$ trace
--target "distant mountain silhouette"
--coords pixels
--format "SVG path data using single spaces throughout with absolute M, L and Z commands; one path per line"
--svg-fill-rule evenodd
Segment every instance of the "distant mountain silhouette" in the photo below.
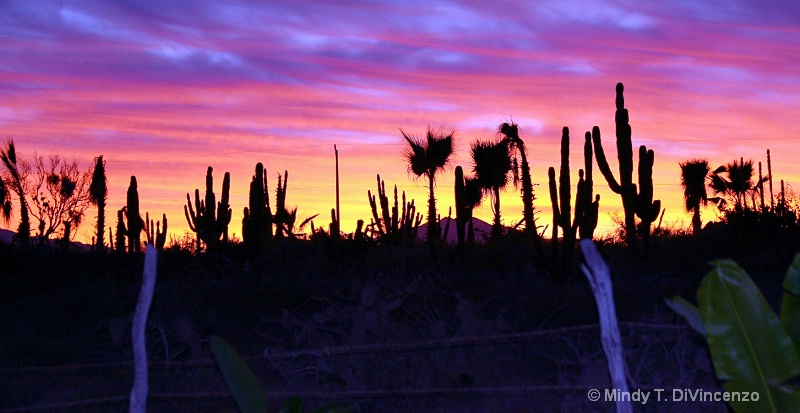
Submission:
M 490 237 L 492 225 L 480 219 L 472 217 L 475 239 L 478 242 L 485 242 Z M 451 218 L 442 218 L 440 224 L 442 230 L 443 232 L 449 220 L 449 227 L 448 234 L 443 238 L 449 243 L 456 243 L 458 240 L 456 228 L 456 220 Z M 417 237 L 418 240 L 422 241 L 426 239 L 427 223 L 425 223 L 420 225 Z
M 7 244 L 11 244 L 16 233 L 10 230 L 0 229 L 0 243 Z M 84 251 L 91 251 L 92 246 L 84 243 L 78 242 L 72 242 L 72 247 Z M 49 245 L 54 248 L 58 246 L 57 245 L 59 240 L 55 239 L 51 239 L 47 241 Z M 31 245 L 36 245 L 38 242 L 38 238 L 32 235 L 31 240 Z

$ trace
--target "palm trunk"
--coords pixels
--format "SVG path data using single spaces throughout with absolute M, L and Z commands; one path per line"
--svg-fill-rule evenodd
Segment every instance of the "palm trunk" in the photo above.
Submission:
M 104 237 L 105 210 L 105 201 L 98 202 L 97 233 L 96 248 L 97 254 L 102 254 L 105 252 Z
M 429 245 L 430 254 L 432 259 L 436 260 L 435 242 L 439 234 L 440 234 L 436 217 L 436 211 L 434 191 L 434 174 L 431 170 L 428 174 L 429 180 L 428 224 L 427 233 L 427 241 Z
M 699 205 L 698 205 L 693 208 L 693 216 L 692 220 L 693 234 L 697 236 L 700 232 L 702 224 L 700 216 L 700 209 Z
M 526 154 L 523 148 L 520 149 L 522 180 L 522 191 L 523 211 L 525 226 L 525 232 L 533 237 L 535 250 L 538 257 L 543 257 L 543 252 L 541 242 L 535 224 L 533 206 L 533 186 Z
M 501 216 L 500 213 L 500 199 L 499 192 L 500 188 L 496 185 L 493 189 L 494 195 L 494 204 L 493 208 L 494 216 L 494 221 L 492 229 L 492 237 L 496 238 L 502 235 L 502 227 L 500 221 Z
M 17 237 L 23 247 L 27 247 L 29 243 L 30 233 L 30 221 L 28 207 L 20 180 L 17 178 L 16 187 L 20 204 L 20 221 L 17 233 Z

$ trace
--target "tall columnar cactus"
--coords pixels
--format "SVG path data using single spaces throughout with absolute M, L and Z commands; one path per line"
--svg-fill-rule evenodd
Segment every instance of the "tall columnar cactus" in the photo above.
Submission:
M 337 216 L 335 208 L 331 208 L 331 222 L 329 226 L 329 232 L 331 239 L 335 241 L 339 241 L 341 237 L 340 226 Z
M 636 197 L 636 214 L 640 220 L 638 231 L 639 235 L 642 239 L 645 252 L 649 251 L 649 245 L 651 225 L 658 217 L 661 210 L 661 204 L 660 200 L 653 200 L 653 177 L 654 154 L 653 150 L 647 150 L 643 144 L 639 149 L 639 163 L 638 167 L 639 187 L 639 191 Z
M 255 171 L 250 184 L 248 207 L 244 207 L 244 216 L 242 224 L 242 231 L 243 241 L 248 252 L 253 257 L 259 256 L 270 244 L 273 238 L 273 218 L 270 205 L 269 196 L 267 173 L 263 166 L 260 162 L 256 164 Z
M 586 132 L 584 148 L 584 169 L 579 169 L 579 180 L 577 184 L 574 221 L 571 217 L 571 185 L 569 163 L 569 129 L 565 126 L 562 131 L 561 150 L 561 162 L 558 183 L 557 187 L 555 170 L 552 166 L 548 171 L 550 197 L 553 210 L 552 257 L 558 257 L 558 227 L 562 232 L 562 246 L 561 251 L 562 265 L 565 266 L 571 258 L 576 240 L 576 234 L 580 229 L 580 238 L 592 239 L 594 231 L 596 227 L 599 207 L 599 195 L 592 201 L 593 186 L 592 179 L 592 157 L 591 134 Z
M 292 236 L 291 232 L 296 218 L 296 209 L 289 211 L 286 207 L 286 197 L 288 182 L 288 171 L 285 170 L 283 178 L 279 173 L 276 191 L 276 205 L 275 212 L 273 216 L 273 220 L 276 227 L 275 238 L 277 239 L 281 239 L 287 236 Z
M 391 209 L 385 187 L 385 183 L 378 173 L 377 178 L 377 192 L 375 195 L 368 189 L 368 198 L 372 214 L 372 220 L 369 226 L 380 242 L 398 244 L 404 239 L 411 241 L 416 238 L 418 228 L 423 216 L 415 211 L 414 201 L 406 202 L 406 194 L 402 191 L 402 211 L 400 205 L 397 186 L 394 186 L 394 197 Z
M 466 226 L 468 222 L 468 216 L 471 211 L 467 208 L 466 197 L 466 188 L 464 178 L 463 169 L 460 165 L 455 168 L 455 182 L 454 186 L 455 192 L 456 224 L 456 231 L 458 243 L 458 250 L 460 258 L 465 258 L 466 233 Z
M 770 210 L 773 211 L 775 210 L 773 191 L 773 179 L 772 175 L 771 160 L 770 151 L 768 148 L 767 153 L 767 158 L 768 174 L 767 181 L 769 182 L 770 198 Z
M 127 229 L 125 225 L 124 219 L 124 215 L 127 207 L 123 207 L 117 211 L 117 217 L 116 232 L 114 240 L 114 250 L 118 253 L 124 253 L 126 250 L 126 245 Z
M 162 214 L 162 222 L 155 221 L 149 218 L 149 213 L 146 213 L 145 224 L 145 232 L 147 236 L 147 243 L 153 245 L 157 250 L 162 251 L 165 245 L 168 225 L 166 214 Z
M 644 217 L 642 224 L 639 229 L 639 234 L 649 233 L 652 215 L 657 216 L 660 209 L 660 200 L 653 201 L 652 167 L 654 159 L 653 150 L 648 151 L 644 145 L 640 146 L 639 175 L 640 189 L 632 181 L 633 167 L 633 155 L 628 111 L 624 106 L 624 99 L 623 95 L 624 87 L 622 83 L 618 83 L 616 87 L 616 110 L 615 114 L 616 132 L 616 144 L 618 154 L 620 177 L 618 182 L 614 176 L 610 168 L 603 150 L 599 128 L 595 126 L 592 131 L 592 140 L 594 145 L 595 155 L 600 170 L 612 191 L 621 195 L 625 217 L 625 226 L 626 242 L 629 247 L 636 248 L 637 242 L 637 233 L 635 215 Z
M 377 174 L 377 194 L 373 195 L 370 189 L 368 192 L 368 198 L 373 217 L 373 220 L 375 229 L 380 236 L 396 231 L 399 224 L 398 219 L 397 187 L 394 188 L 395 192 L 394 204 L 390 214 L 388 197 L 386 196 L 385 183 Z M 380 213 L 378 210 L 378 205 L 380 205 Z
M 758 166 L 759 176 L 758 186 L 757 184 L 760 201 L 760 211 L 763 212 L 765 211 L 765 206 L 764 183 L 764 178 L 762 168 L 762 164 L 759 160 Z
M 595 195 L 593 201 L 593 187 L 592 170 L 593 154 L 591 133 L 587 131 L 585 135 L 584 152 L 584 170 L 579 170 L 579 180 L 577 187 L 574 225 L 577 226 L 580 239 L 593 239 L 593 235 L 598 222 L 600 194 Z
M 138 190 L 137 180 L 135 176 L 131 176 L 130 184 L 127 193 L 127 205 L 124 211 L 127 223 L 127 230 L 125 231 L 128 241 L 128 253 L 141 253 L 141 244 L 140 237 L 141 233 L 144 228 L 144 222 L 140 214 Z
M 221 244 L 226 244 L 228 240 L 228 228 L 231 218 L 231 211 L 229 203 L 230 181 L 230 174 L 226 171 L 223 181 L 221 200 L 217 204 L 213 188 L 212 166 L 207 168 L 205 200 L 200 201 L 199 189 L 195 190 L 194 209 L 189 195 L 187 192 L 187 203 L 184 207 L 185 216 L 191 230 L 196 233 L 198 240 L 198 247 L 201 240 L 205 244 L 209 252 L 217 252 Z
M 558 249 L 558 229 L 560 227 L 563 235 L 562 244 L 562 256 L 565 261 L 570 256 L 574 248 L 575 238 L 575 229 L 572 224 L 571 215 L 571 189 L 569 163 L 569 129 L 565 126 L 562 130 L 561 146 L 560 169 L 558 181 L 558 187 L 556 187 L 556 179 L 555 170 L 552 166 L 548 170 L 548 175 L 551 204 L 553 211 L 553 220 L 552 245 L 551 254 L 556 257 Z

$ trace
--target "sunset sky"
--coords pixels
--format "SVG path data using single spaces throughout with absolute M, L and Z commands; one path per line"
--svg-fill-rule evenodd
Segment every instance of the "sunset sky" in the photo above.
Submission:
M 97 154 L 107 158 L 109 226 L 115 224 L 115 211 L 123 206 L 130 175 L 138 177 L 142 212 L 167 213 L 172 235 L 188 229 L 182 210 L 187 192 L 203 187 L 206 167 L 213 166 L 218 198 L 224 171 L 232 173 L 232 233 L 241 234 L 241 218 L 254 165 L 261 160 L 270 172 L 270 189 L 274 189 L 278 172 L 289 169 L 288 205 L 298 207 L 301 218 L 320 213 L 314 224 L 327 227 L 334 202 L 334 143 L 339 147 L 343 230 L 352 231 L 358 218 L 370 220 L 366 190 L 376 188 L 375 174 L 406 191 L 424 211 L 427 197 L 424 182 L 411 181 L 401 155 L 404 142 L 400 130 L 422 134 L 428 126 L 457 128 L 457 150 L 452 163 L 471 171 L 470 141 L 493 138 L 500 122 L 515 120 L 528 147 L 536 189 L 539 224 L 549 224 L 551 215 L 547 187 L 547 167 L 558 166 L 561 127 L 570 127 L 573 183 L 582 164 L 582 135 L 596 124 L 601 129 L 612 170 L 618 175 L 614 142 L 614 86 L 623 81 L 635 148 L 642 143 L 655 151 L 655 195 L 666 209 L 665 223 L 691 219 L 683 210 L 678 162 L 705 157 L 713 167 L 742 157 L 766 164 L 766 150 L 771 148 L 774 178 L 795 184 L 800 178 L 796 139 L 800 136 L 800 3 L 790 0 L 770 2 L 754 1 L 512 1 L 494 2 L 450 0 L 429 2 L 355 1 L 263 1 L 109 2 L 105 1 L 6 1 L 0 4 L 0 138 L 13 137 L 21 158 L 56 153 L 79 160 L 88 170 Z M 611 192 L 595 166 L 595 192 L 601 193 L 601 233 L 611 230 L 609 213 L 622 208 L 619 197 Z M 510 187 L 501 198 L 504 222 L 511 225 L 521 218 L 520 194 Z M 453 174 L 451 169 L 438 176 L 437 198 L 442 215 L 453 202 Z M 80 234 L 83 240 L 91 238 L 96 212 L 90 208 Z M 487 204 L 475 214 L 489 222 L 491 213 Z M 716 219 L 708 208 L 703 219 Z

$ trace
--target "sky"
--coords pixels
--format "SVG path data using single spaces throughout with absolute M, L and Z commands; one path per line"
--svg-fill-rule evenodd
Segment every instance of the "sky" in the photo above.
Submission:
M 456 128 L 456 149 L 450 169 L 437 175 L 436 197 L 443 216 L 453 203 L 453 166 L 471 171 L 470 142 L 495 138 L 498 124 L 514 120 L 529 151 L 540 226 L 548 224 L 552 216 L 547 187 L 547 167 L 558 167 L 561 127 L 570 127 L 572 189 L 582 162 L 583 133 L 599 125 L 610 166 L 618 177 L 614 134 L 615 84 L 622 81 L 635 144 L 655 150 L 655 196 L 666 210 L 664 224 L 691 222 L 683 207 L 679 162 L 702 157 L 714 167 L 742 157 L 766 164 L 766 150 L 771 148 L 774 180 L 800 181 L 796 139 L 800 131 L 800 3 L 790 0 L 768 2 L 749 0 L 701 1 L 507 1 L 491 2 L 450 0 L 421 2 L 313 0 L 309 1 L 199 0 L 182 2 L 0 1 L 0 139 L 13 139 L 21 159 L 57 153 L 90 168 L 96 155 L 104 155 L 109 182 L 108 225 L 114 225 L 115 211 L 123 206 L 131 174 L 137 176 L 142 213 L 168 216 L 170 233 L 179 236 L 189 229 L 182 212 L 187 193 L 203 187 L 206 168 L 212 165 L 218 199 L 224 172 L 231 172 L 232 233 L 241 234 L 241 218 L 255 164 L 263 161 L 274 190 L 278 173 L 289 170 L 288 205 L 297 207 L 300 218 L 320 214 L 314 224 L 326 227 L 335 202 L 334 143 L 339 150 L 342 230 L 353 231 L 358 219 L 370 220 L 367 189 L 376 190 L 376 174 L 409 195 L 423 211 L 428 197 L 424 182 L 411 179 L 401 155 L 404 143 L 400 130 L 421 135 L 429 127 Z M 595 164 L 595 192 L 601 194 L 600 233 L 613 230 L 610 214 L 621 210 L 620 197 L 609 190 Z M 515 224 L 521 217 L 520 193 L 510 186 L 500 198 L 504 224 Z M 90 240 L 97 210 L 89 209 L 78 237 Z M 490 222 L 488 202 L 475 215 Z M 703 220 L 717 219 L 713 209 L 706 209 Z

